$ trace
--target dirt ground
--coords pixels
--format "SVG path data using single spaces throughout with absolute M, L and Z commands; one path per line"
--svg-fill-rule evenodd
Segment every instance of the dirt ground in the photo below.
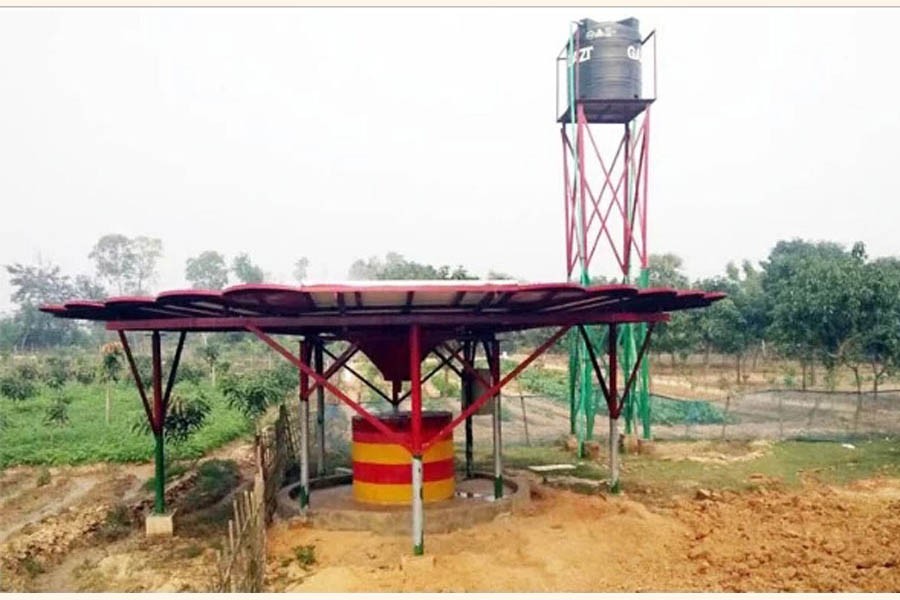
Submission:
M 177 536 L 169 541 L 144 538 L 142 517 L 135 508 L 153 497 L 145 485 L 154 472 L 151 464 L 101 465 L 57 468 L 15 467 L 0 473 L 0 591 L 58 592 L 67 591 L 144 592 L 207 591 L 214 575 L 217 549 L 223 538 L 223 526 L 229 515 L 228 498 L 204 511 L 176 517 Z M 219 449 L 208 457 L 235 459 L 243 472 L 252 464 L 251 445 L 239 441 Z M 132 513 L 116 516 L 116 510 L 122 507 L 132 508 Z
M 488 525 L 449 534 L 426 536 L 426 558 L 409 558 L 410 541 L 404 537 L 382 537 L 366 533 L 320 531 L 296 523 L 273 526 L 269 540 L 269 588 L 274 591 L 317 592 L 335 591 L 574 592 L 623 591 L 896 591 L 900 585 L 900 549 L 894 544 L 900 533 L 900 480 L 872 479 L 841 488 L 810 482 L 792 491 L 763 480 L 753 492 L 698 491 L 693 495 L 650 500 L 602 495 L 589 496 L 538 486 L 531 507 L 522 514 L 502 515 Z M 295 558 L 295 547 L 314 544 L 316 563 L 303 568 Z
M 426 536 L 426 558 L 411 558 L 408 537 L 319 530 L 296 523 L 275 523 L 270 530 L 268 544 L 267 591 L 325 592 L 360 591 L 893 591 L 900 589 L 900 478 L 871 477 L 846 485 L 830 485 L 808 477 L 797 486 L 751 472 L 740 491 L 681 481 L 646 488 L 630 487 L 624 495 L 580 494 L 548 485 L 535 484 L 531 506 L 521 512 L 502 514 L 491 523 L 453 533 Z M 109 513 L 119 503 L 147 498 L 144 486 L 151 465 L 97 466 L 50 469 L 50 481 L 38 486 L 41 468 L 13 468 L 0 475 L 0 589 L 19 591 L 207 591 L 212 582 L 227 506 L 181 517 L 174 540 L 147 540 L 137 521 L 118 533 L 108 531 Z M 658 465 L 697 464 L 710 469 L 745 468 L 762 455 L 771 456 L 770 442 L 725 445 L 706 442 L 670 442 L 659 445 L 653 459 Z M 235 444 L 216 453 L 243 461 L 248 448 Z

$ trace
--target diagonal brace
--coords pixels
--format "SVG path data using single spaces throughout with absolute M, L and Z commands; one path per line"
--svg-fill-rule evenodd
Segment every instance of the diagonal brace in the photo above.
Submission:
M 252 323 L 246 323 L 246 329 L 257 337 L 314 380 L 346 404 L 364 419 L 379 431 L 385 435 L 388 440 L 405 448 L 412 454 L 412 449 L 408 439 L 404 436 L 393 430 L 384 423 L 376 418 L 348 396 L 309 366 L 305 364 L 280 344 Z

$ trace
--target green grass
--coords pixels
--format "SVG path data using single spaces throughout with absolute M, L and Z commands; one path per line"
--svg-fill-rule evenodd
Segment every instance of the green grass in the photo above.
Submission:
M 113 387 L 111 419 L 109 426 L 104 420 L 105 388 L 101 385 L 68 384 L 63 391 L 73 400 L 68 408 L 69 424 L 60 427 L 44 424 L 45 411 L 52 402 L 52 393 L 44 392 L 32 399 L 20 401 L 0 398 L 0 412 L 8 425 L 0 432 L 0 469 L 19 464 L 46 465 L 59 465 L 95 462 L 139 462 L 152 460 L 153 442 L 149 435 L 133 432 L 133 423 L 145 416 L 136 388 L 128 382 Z M 171 458 L 194 458 L 252 430 L 251 423 L 235 409 L 230 408 L 217 389 L 205 387 L 211 409 L 204 427 L 185 443 L 179 446 L 167 444 L 167 452 Z
M 773 444 L 762 456 L 751 460 L 730 462 L 726 464 L 704 463 L 685 460 L 665 460 L 653 456 L 637 455 L 623 455 L 622 480 L 626 491 L 649 487 L 659 489 L 693 487 L 740 490 L 754 487 L 759 484 L 749 477 L 757 473 L 778 480 L 788 487 L 799 485 L 806 475 L 824 483 L 842 484 L 879 475 L 900 478 L 900 439 L 881 439 L 876 440 L 854 442 L 855 449 L 844 448 L 840 442 L 787 441 Z M 506 467 L 525 468 L 531 465 L 552 464 L 575 464 L 577 468 L 564 474 L 580 478 L 600 480 L 607 476 L 607 466 L 601 462 L 575 459 L 575 455 L 559 446 L 542 445 L 538 446 L 511 446 L 504 448 L 504 462 Z M 712 452 L 735 455 L 752 450 L 742 443 L 713 443 Z M 477 470 L 488 470 L 492 468 L 488 450 L 476 451 L 475 460 Z M 667 442 L 657 441 L 656 445 L 663 452 Z
M 695 482 L 698 486 L 719 489 L 745 489 L 756 485 L 748 478 L 754 473 L 779 480 L 788 486 L 797 486 L 805 475 L 826 483 L 841 484 L 877 475 L 900 476 L 900 440 L 877 440 L 854 442 L 855 449 L 845 448 L 838 442 L 787 441 L 774 444 L 763 456 L 752 460 L 722 464 L 701 463 L 690 461 L 666 461 L 644 456 L 630 456 L 626 458 L 630 479 L 638 483 Z

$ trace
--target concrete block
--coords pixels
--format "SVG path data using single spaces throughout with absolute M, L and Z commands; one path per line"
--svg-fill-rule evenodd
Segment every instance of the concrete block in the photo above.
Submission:
M 145 531 L 147 537 L 172 537 L 174 534 L 174 512 L 166 514 L 148 514 L 145 521 Z

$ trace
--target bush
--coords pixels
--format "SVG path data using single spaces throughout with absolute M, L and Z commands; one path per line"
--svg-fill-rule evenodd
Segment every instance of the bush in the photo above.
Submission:
M 305 545 L 301 546 L 298 546 L 293 549 L 295 557 L 298 563 L 302 568 L 307 569 L 312 565 L 316 564 L 317 560 L 315 554 L 315 545 Z
M 97 373 L 97 368 L 88 361 L 83 359 L 77 361 L 72 370 L 74 379 L 79 383 L 83 385 L 89 385 L 95 381 Z
M 14 373 L 0 376 L 0 395 L 12 400 L 23 401 L 33 397 L 37 392 L 37 386 L 33 380 L 24 378 Z
M 176 383 L 183 383 L 198 384 L 206 378 L 206 371 L 202 365 L 196 362 L 182 361 L 178 368 L 176 375 Z
M 63 394 L 57 394 L 53 401 L 45 410 L 44 424 L 60 427 L 67 425 L 69 421 L 68 407 L 71 402 L 71 398 Z
M 223 393 L 230 406 L 240 411 L 248 417 L 255 418 L 264 413 L 268 407 L 282 402 L 287 394 L 296 384 L 296 370 L 291 367 L 291 371 L 279 368 L 245 374 L 238 374 L 230 373 L 222 378 L 220 386 Z M 289 372 L 293 372 L 293 378 L 288 378 Z
M 164 423 L 164 434 L 166 440 L 177 445 L 186 442 L 191 436 L 202 428 L 210 411 L 210 406 L 202 389 L 196 386 L 184 386 L 181 390 L 173 391 Z M 134 425 L 132 430 L 146 434 L 151 433 L 150 425 L 147 421 L 146 416 L 142 415 Z
M 27 362 L 25 363 L 21 363 L 15 366 L 14 373 L 18 378 L 32 382 L 37 382 L 40 376 L 40 371 L 37 365 L 31 362 Z
M 46 358 L 45 367 L 41 374 L 41 379 L 46 385 L 52 389 L 61 389 L 69 379 L 71 374 L 69 361 L 67 359 L 55 356 L 50 356 Z
M 457 377 L 454 375 L 446 379 L 442 373 L 438 373 L 428 381 L 433 384 L 443 398 L 449 398 L 458 399 L 460 396 L 460 385 Z

